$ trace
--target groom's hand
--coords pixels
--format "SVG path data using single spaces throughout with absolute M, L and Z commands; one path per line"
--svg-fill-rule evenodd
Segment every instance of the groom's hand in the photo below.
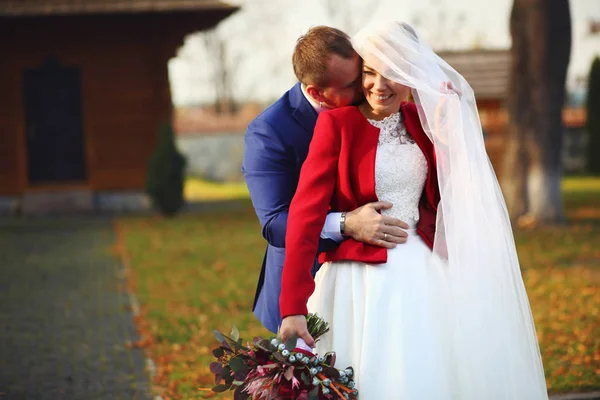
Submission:
M 358 241 L 390 249 L 396 247 L 397 244 L 401 244 L 406 242 L 408 234 L 404 229 L 410 228 L 406 223 L 398 219 L 381 215 L 377 210 L 388 209 L 394 206 L 388 202 L 379 201 L 364 205 L 346 214 L 345 229 L 345 234 Z
M 303 339 L 306 344 L 312 348 L 315 348 L 316 344 L 314 340 L 308 331 L 307 326 L 306 317 L 303 315 L 292 315 L 284 318 L 279 331 L 279 335 L 284 342 L 291 337 L 296 336 L 299 338 Z

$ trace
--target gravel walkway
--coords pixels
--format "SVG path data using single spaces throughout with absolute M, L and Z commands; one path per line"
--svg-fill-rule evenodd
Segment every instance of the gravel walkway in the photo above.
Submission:
M 138 339 L 132 320 L 131 309 L 121 276 L 121 266 L 111 253 L 114 237 L 109 219 L 81 218 L 0 220 L 0 399 L 150 399 L 149 380 L 144 368 L 144 355 L 140 349 L 127 349 L 126 344 Z

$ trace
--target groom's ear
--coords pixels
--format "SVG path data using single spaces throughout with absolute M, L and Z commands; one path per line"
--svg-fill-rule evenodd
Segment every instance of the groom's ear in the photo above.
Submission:
M 309 96 L 317 102 L 326 102 L 326 99 L 322 96 L 321 91 L 317 86 L 313 85 L 307 85 L 306 87 L 306 91 Z

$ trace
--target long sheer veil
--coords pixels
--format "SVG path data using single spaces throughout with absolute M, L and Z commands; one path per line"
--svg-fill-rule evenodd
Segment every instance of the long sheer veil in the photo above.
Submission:
M 444 275 L 438 278 L 436 289 L 448 292 L 448 302 L 437 307 L 443 339 L 447 342 L 445 359 L 454 370 L 454 386 L 461 400 L 502 399 L 518 400 L 547 399 L 545 379 L 533 320 L 522 278 L 510 222 L 502 193 L 485 149 L 481 126 L 473 91 L 465 79 L 433 51 L 410 25 L 402 22 L 389 22 L 365 27 L 352 38 L 353 46 L 363 60 L 386 78 L 410 87 L 418 109 L 422 126 L 434 144 L 441 199 L 438 209 L 435 243 L 432 258 L 443 265 Z

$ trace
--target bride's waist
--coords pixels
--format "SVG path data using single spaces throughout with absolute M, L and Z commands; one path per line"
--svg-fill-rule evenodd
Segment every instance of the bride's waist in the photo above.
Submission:
M 414 215 L 410 215 L 403 213 L 395 213 L 390 210 L 383 210 L 382 215 L 393 218 L 398 219 L 405 223 L 409 226 L 407 231 L 416 231 L 419 220 L 417 212 L 416 220 Z

